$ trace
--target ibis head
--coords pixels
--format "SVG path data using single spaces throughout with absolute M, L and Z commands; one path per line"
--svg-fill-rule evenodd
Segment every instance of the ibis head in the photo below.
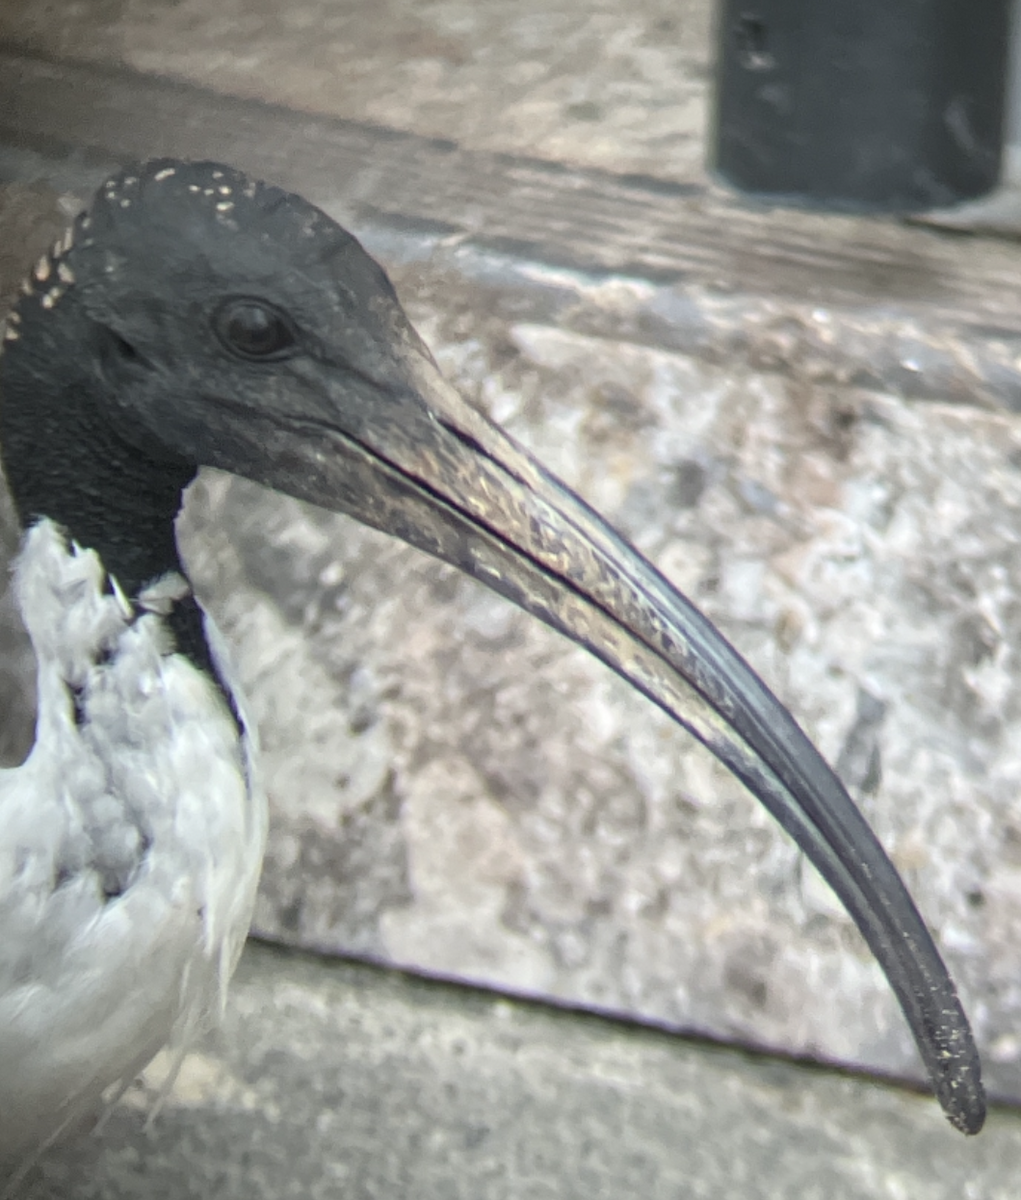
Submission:
M 129 596 L 178 564 L 173 527 L 182 492 L 201 465 L 220 468 L 381 529 L 451 563 L 591 651 L 707 746 L 773 814 L 839 895 L 887 975 L 913 1033 L 938 1098 L 958 1129 L 976 1133 L 985 1115 L 979 1063 L 966 1017 L 936 947 L 895 869 L 844 788 L 790 714 L 714 627 L 593 510 L 449 385 L 406 317 L 387 275 L 350 234 L 308 202 L 221 165 L 161 160 L 127 169 L 107 182 L 61 244 L 39 262 L 7 325 L 0 366 L 0 443 L 9 485 L 24 524 L 47 517 L 97 554 Z M 182 651 L 204 663 L 200 626 L 185 613 L 175 628 Z

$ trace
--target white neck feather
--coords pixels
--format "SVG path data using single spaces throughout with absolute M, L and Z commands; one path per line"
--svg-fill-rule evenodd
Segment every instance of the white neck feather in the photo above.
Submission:
M 163 618 L 189 585 L 176 573 L 157 581 L 132 605 L 108 578 L 96 554 L 69 545 L 53 523 L 43 520 L 28 532 L 14 570 L 16 594 L 38 661 L 38 715 L 36 743 L 22 768 L 0 772 L 0 1160 L 32 1151 L 97 1098 L 105 1087 L 129 1080 L 166 1042 L 181 1049 L 220 1003 L 249 926 L 265 841 L 266 805 L 255 775 L 254 746 L 239 733 L 218 686 L 174 648 Z M 221 641 L 206 617 L 212 653 L 223 678 L 230 678 Z M 29 1015 L 26 988 L 35 998 Z

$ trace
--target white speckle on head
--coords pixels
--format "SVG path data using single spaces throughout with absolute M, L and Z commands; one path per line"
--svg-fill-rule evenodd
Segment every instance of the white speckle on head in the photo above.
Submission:
M 201 191 L 200 186 L 193 184 L 187 186 L 190 193 L 196 194 Z
M 13 325 L 20 324 L 22 319 L 20 314 L 16 309 L 10 311 L 7 315 L 6 320 L 8 325 Z
M 250 181 L 243 187 L 243 194 L 246 198 L 250 199 L 255 196 L 257 188 L 254 181 Z
M 217 212 L 224 213 L 228 212 L 233 209 L 234 205 L 232 201 L 222 201 L 217 203 L 216 208 Z
M 122 198 L 119 203 L 122 208 L 126 208 L 129 207 L 131 202 L 129 198 Z
M 212 177 L 215 179 L 223 179 L 223 172 L 215 169 L 212 173 Z
M 33 272 L 35 279 L 39 282 L 44 282 L 49 278 L 51 267 L 48 255 L 43 255 L 36 264 Z
M 91 227 L 91 219 L 87 214 L 81 218 L 81 230 L 86 231 Z M 70 230 L 68 230 L 69 236 L 73 236 Z
M 154 181 L 161 182 L 175 175 L 177 169 L 170 167 L 159 170 L 154 176 Z
M 58 287 L 54 287 L 42 297 L 40 302 L 43 308 L 48 310 L 53 308 L 56 303 L 64 293 L 64 289 Z
M 64 262 L 59 262 L 57 269 L 57 274 L 61 281 L 67 284 L 75 283 L 75 278 L 73 272 Z
M 218 189 L 219 193 L 224 196 L 228 196 L 231 195 L 231 188 L 226 185 L 221 185 Z
M 5 329 L 3 341 L 8 342 L 12 342 L 18 340 L 20 337 L 20 333 L 14 328 L 9 326 Z
M 203 195 L 210 197 L 215 195 L 215 189 L 211 188 L 203 189 Z
M 33 294 L 33 289 L 30 280 L 24 279 L 19 287 L 23 295 L 30 296 Z
M 73 247 L 74 234 L 74 230 L 73 226 L 69 226 L 65 231 L 63 237 L 60 242 L 60 253 L 65 254 Z M 83 228 L 85 224 L 83 221 Z

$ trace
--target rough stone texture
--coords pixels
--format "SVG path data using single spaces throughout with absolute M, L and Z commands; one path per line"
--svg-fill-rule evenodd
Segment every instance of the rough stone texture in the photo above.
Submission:
M 234 644 L 265 735 L 276 818 L 257 924 L 262 930 L 308 943 L 362 951 L 435 971 L 606 1007 L 755 1042 L 913 1074 L 914 1054 L 885 984 L 840 908 L 782 834 L 699 749 L 594 662 L 454 573 L 376 535 L 232 480 L 209 478 L 196 490 L 184 538 L 196 573 Z M 415 313 L 450 375 L 637 542 L 725 630 L 798 714 L 858 795 L 945 947 L 1001 1086 L 1021 1091 L 1017 930 L 1021 832 L 1013 813 L 1020 769 L 1014 745 L 1019 706 L 1012 650 L 1021 640 L 1017 598 L 1021 428 L 1009 419 L 854 392 L 802 392 L 782 378 L 707 367 L 691 359 L 533 326 L 488 326 L 470 297 L 445 290 L 446 316 Z
M 206 475 L 190 495 L 180 533 L 194 577 L 231 642 L 263 736 L 274 820 L 256 926 L 267 935 L 710 1032 L 723 1037 L 912 1075 L 914 1051 L 885 983 L 840 907 L 776 827 L 707 756 L 595 662 L 455 572 L 351 523 L 224 476 Z M 1011 418 L 848 390 L 809 388 L 788 378 L 490 316 L 474 289 L 420 267 L 396 273 L 411 313 L 453 380 L 608 516 L 721 625 L 799 716 L 857 793 L 931 923 L 960 982 L 997 1087 L 1021 1095 L 1018 903 L 1021 896 L 1021 828 L 1013 813 L 1019 765 L 1012 743 L 1019 714 L 1013 647 L 1021 642 L 1017 597 L 1021 426 Z
M 625 7 L 611 0 L 342 0 L 219 0 L 74 0 L 60 5 L 60 18 L 37 0 L 5 0 L 0 7 L 0 35 L 50 54 L 125 64 L 240 95 L 458 141 L 463 145 L 684 180 L 701 176 L 712 5 L 706 0 L 647 0 Z
M 161 1063 L 129 1095 L 96 1137 L 51 1152 L 25 1182 L 21 1200 L 105 1200 L 197 1196 L 231 1200 L 344 1197 L 348 1200 L 619 1200 L 622 1196 L 663 1200 L 731 1196 L 747 1200 L 1011 1200 L 1016 1194 L 1021 1125 L 1016 1114 L 993 1112 L 981 1138 L 965 1140 L 948 1129 L 931 1100 L 857 1079 L 721 1050 L 574 1014 L 565 1014 L 350 965 L 331 966 L 250 944 L 238 973 L 224 1030 L 190 1057 L 148 1135 L 142 1115 L 160 1086 Z

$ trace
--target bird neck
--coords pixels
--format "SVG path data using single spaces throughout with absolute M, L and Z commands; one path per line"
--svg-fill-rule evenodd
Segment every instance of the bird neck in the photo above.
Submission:
M 67 355 L 52 355 L 56 347 L 43 345 L 41 353 L 26 353 L 17 341 L 6 344 L 0 359 L 0 457 L 19 519 L 25 529 L 45 516 L 61 526 L 76 544 L 97 552 L 107 572 L 132 601 L 146 585 L 173 570 L 183 573 L 173 528 L 183 491 L 197 473 L 194 465 L 169 457 L 158 459 L 138 449 L 122 435 L 109 419 L 110 405 L 101 401 L 101 377 Z M 166 618 L 180 651 L 218 680 L 205 637 L 201 610 L 190 595 L 175 603 Z

